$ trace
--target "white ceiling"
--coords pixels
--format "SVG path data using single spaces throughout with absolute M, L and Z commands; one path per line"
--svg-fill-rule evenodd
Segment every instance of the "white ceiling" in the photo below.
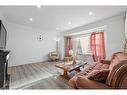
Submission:
M 113 16 L 126 11 L 127 9 L 127 7 L 121 6 L 123 7 L 113 6 L 115 7 L 107 6 L 43 6 L 40 8 L 35 7 L 37 6 L 0 6 L 0 13 L 1 11 L 4 15 L 7 21 L 12 22 L 19 24 L 25 25 L 41 29 L 49 31 L 65 31 L 79 26 L 83 25 L 99 20 L 112 16 Z M 88 14 L 90 11 L 94 13 L 92 14 L 94 15 L 90 16 Z M 31 22 L 30 23 L 29 18 L 33 18 L 33 21 Z M 69 21 L 71 21 L 71 24 L 68 24 Z M 56 28 L 59 28 L 59 30 L 56 30 Z

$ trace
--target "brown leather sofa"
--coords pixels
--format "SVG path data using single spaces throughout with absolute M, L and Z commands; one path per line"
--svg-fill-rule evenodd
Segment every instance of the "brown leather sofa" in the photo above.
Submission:
M 127 89 L 127 54 L 121 52 L 117 52 L 112 55 L 112 59 L 110 60 L 102 60 L 101 62 L 97 63 L 97 62 L 86 68 L 77 74 L 72 78 L 69 81 L 69 88 L 76 89 Z M 104 69 L 109 69 L 109 73 L 105 83 L 100 82 L 93 80 L 87 78 L 87 77 L 91 71 L 96 70 L 101 70 Z

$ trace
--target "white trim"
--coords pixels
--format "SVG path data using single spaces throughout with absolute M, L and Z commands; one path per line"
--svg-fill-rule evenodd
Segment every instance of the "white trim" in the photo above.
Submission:
M 80 36 L 89 35 L 91 33 L 92 33 L 96 31 L 98 34 L 101 30 L 102 31 L 104 32 L 107 27 L 107 25 L 103 25 L 105 26 L 102 26 L 95 28 L 87 30 L 81 31 L 74 33 L 72 33 L 64 35 L 66 37 L 70 36 L 75 37 L 79 36 L 78 37 Z

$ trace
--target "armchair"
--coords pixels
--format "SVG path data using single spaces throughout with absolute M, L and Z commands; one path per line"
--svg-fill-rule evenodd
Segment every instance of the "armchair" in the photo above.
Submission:
M 59 56 L 58 52 L 54 51 L 55 52 L 50 52 L 48 55 L 49 60 L 52 61 L 59 60 Z

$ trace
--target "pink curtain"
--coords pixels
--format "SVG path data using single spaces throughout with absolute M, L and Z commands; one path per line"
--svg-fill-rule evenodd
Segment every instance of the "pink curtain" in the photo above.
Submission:
M 72 38 L 71 37 L 67 37 L 66 40 L 66 53 L 65 54 L 67 58 L 69 56 L 69 52 L 72 48 Z
M 104 37 L 104 32 L 101 32 L 97 33 L 91 33 L 90 40 L 90 46 L 93 54 L 93 58 L 95 62 L 96 60 L 98 63 L 101 59 L 105 59 L 105 50 Z

